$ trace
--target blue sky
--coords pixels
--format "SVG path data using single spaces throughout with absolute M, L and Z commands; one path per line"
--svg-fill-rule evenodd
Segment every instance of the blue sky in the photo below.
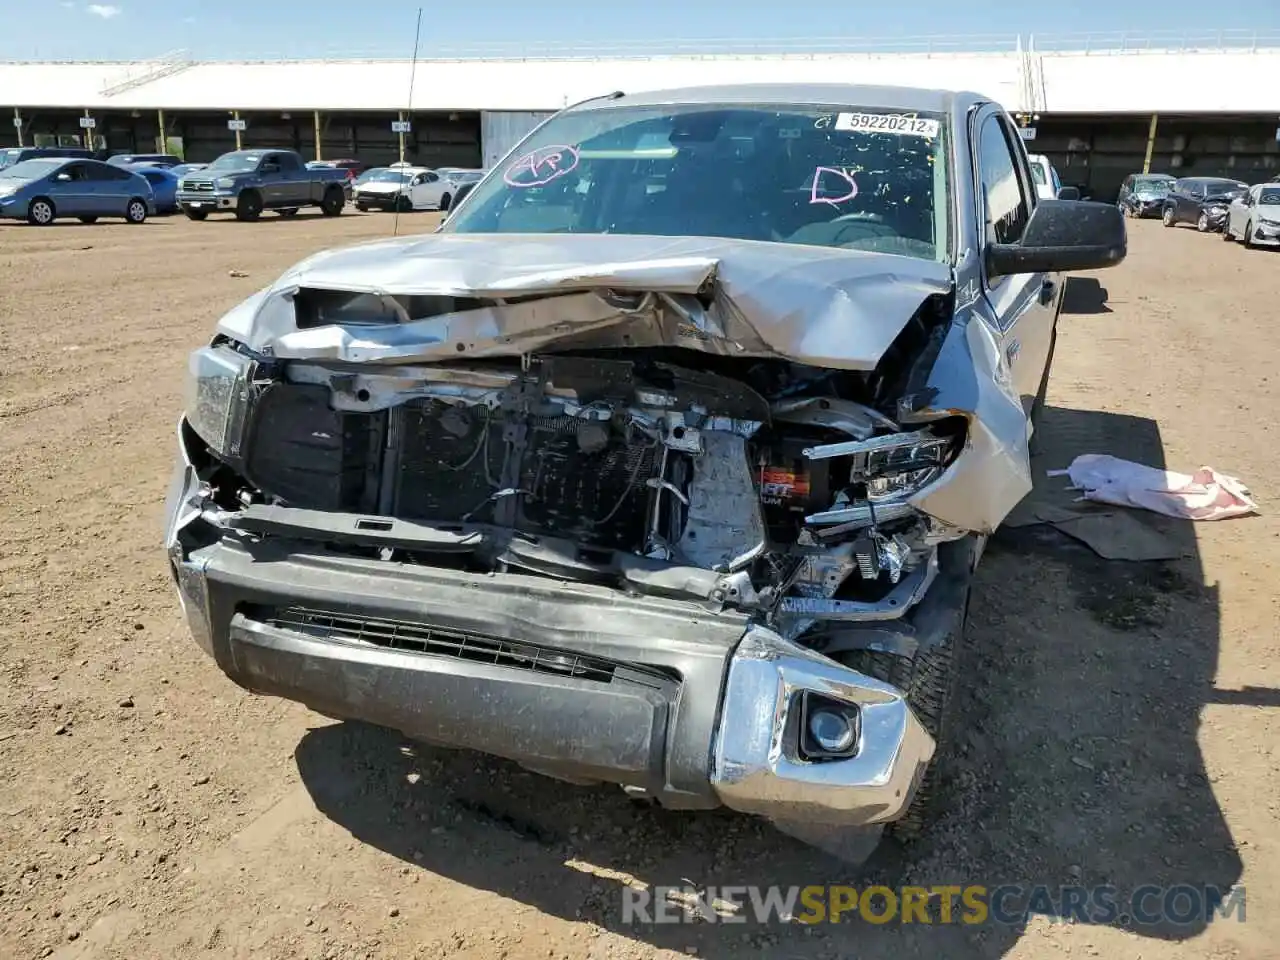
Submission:
M 865 45 L 873 41 L 912 46 L 940 36 L 963 46 L 995 48 L 1001 40 L 1011 46 L 1016 34 L 1059 38 L 1084 31 L 1165 36 L 1185 23 L 1203 39 L 1215 31 L 1260 31 L 1280 43 L 1280 0 L 1235 0 L 1226 11 L 1189 0 L 1094 0 L 1084 5 L 1003 0 L 917 0 L 893 4 L 845 2 L 802 6 L 769 0 L 604 0 L 594 9 L 582 1 L 508 0 L 468 3 L 452 0 L 424 6 L 421 56 L 478 45 L 503 44 L 511 54 L 523 43 L 535 44 L 541 54 L 556 46 L 639 44 L 654 46 L 676 37 L 687 43 L 709 38 L 844 41 Z M 409 56 L 418 0 L 361 3 L 339 0 L 0 0 L 0 59 L 101 59 L 154 57 L 181 48 L 196 58 L 247 58 L 301 56 Z

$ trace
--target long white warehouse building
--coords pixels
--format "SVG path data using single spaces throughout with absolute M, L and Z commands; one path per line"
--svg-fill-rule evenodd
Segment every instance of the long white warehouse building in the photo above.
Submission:
M 1034 130 L 1032 150 L 1048 154 L 1065 180 L 1102 199 L 1112 195 L 1125 175 L 1145 168 L 1185 175 L 1225 175 L 1255 182 L 1280 172 L 1280 43 L 1280 36 L 1216 42 L 1082 44 L 1051 49 L 1013 37 L 992 53 L 954 49 L 895 52 L 860 51 L 639 54 L 401 60 L 200 61 L 177 55 L 139 62 L 0 62 L 0 114 L 12 112 L 12 126 L 0 118 L 0 147 L 84 143 L 108 152 L 177 152 L 199 161 L 240 145 L 291 147 L 312 158 L 354 157 L 377 164 L 403 156 L 426 164 L 490 165 L 538 119 L 570 103 L 611 92 L 746 82 L 846 82 L 970 89 L 993 97 Z

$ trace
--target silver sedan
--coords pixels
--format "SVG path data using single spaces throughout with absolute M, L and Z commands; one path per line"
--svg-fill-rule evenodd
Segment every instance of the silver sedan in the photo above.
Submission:
M 134 172 L 95 160 L 58 157 L 28 159 L 0 171 L 0 218 L 24 219 L 33 225 L 46 226 L 59 217 L 75 217 L 85 223 L 92 223 L 101 217 L 118 217 L 135 224 L 144 222 L 155 210 L 153 191 L 146 179 Z

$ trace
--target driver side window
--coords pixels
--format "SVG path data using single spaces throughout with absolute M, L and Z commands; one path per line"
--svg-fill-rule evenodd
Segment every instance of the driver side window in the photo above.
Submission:
M 1018 174 L 1018 164 L 1012 147 L 997 115 L 991 114 L 981 122 L 978 147 L 978 163 L 986 229 L 985 243 L 1016 243 L 1021 237 L 1030 215 L 1030 205 L 1021 179 Z
M 264 159 L 260 168 L 260 172 L 265 173 L 275 173 L 280 171 L 281 167 L 278 157 L 271 156 Z

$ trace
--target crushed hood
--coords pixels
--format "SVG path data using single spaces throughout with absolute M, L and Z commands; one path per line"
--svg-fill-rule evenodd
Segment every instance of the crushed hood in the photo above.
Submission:
M 681 346 L 709 353 L 786 358 L 797 362 L 844 369 L 872 369 L 927 297 L 951 290 L 952 270 L 945 264 L 897 255 L 788 244 L 720 239 L 606 235 L 436 234 L 368 243 L 321 253 L 299 264 L 223 318 L 218 331 L 278 358 L 370 362 L 415 362 L 527 353 L 550 347 Z M 360 292 L 393 297 L 433 295 L 481 300 L 486 306 L 393 323 L 336 325 L 298 330 L 292 299 L 301 288 Z

